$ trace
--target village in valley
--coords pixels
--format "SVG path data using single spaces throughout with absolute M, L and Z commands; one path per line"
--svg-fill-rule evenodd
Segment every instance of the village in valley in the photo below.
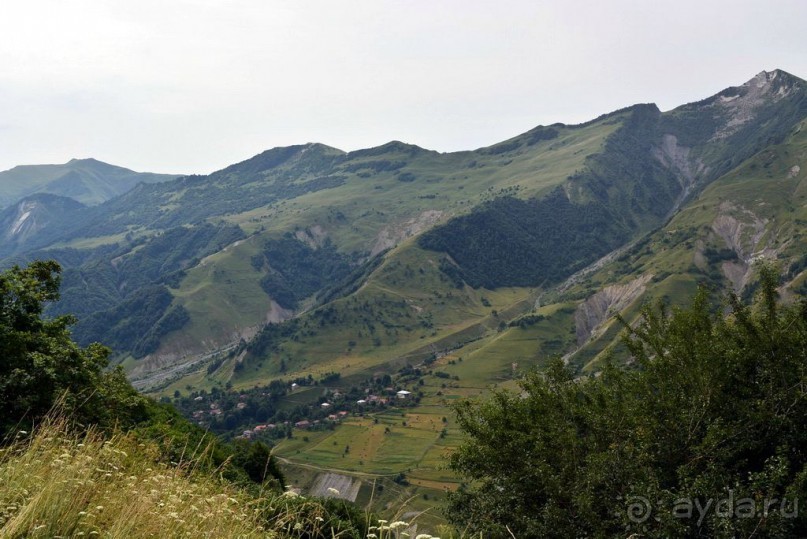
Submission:
M 173 401 L 180 411 L 195 423 L 212 431 L 230 438 L 254 440 L 263 439 L 267 441 L 293 437 L 293 429 L 303 430 L 331 429 L 350 416 L 361 416 L 385 410 L 411 407 L 419 403 L 421 395 L 394 385 L 393 378 L 387 375 L 368 381 L 368 386 L 361 389 L 354 387 L 347 391 L 334 386 L 340 379 L 339 374 L 331 373 L 316 381 L 311 377 L 298 379 L 292 382 L 273 381 L 269 386 L 255 388 L 238 393 L 214 388 L 209 392 L 203 390 L 191 392 L 186 398 L 176 393 Z M 316 389 L 321 395 L 315 402 L 293 405 L 295 394 L 310 392 Z

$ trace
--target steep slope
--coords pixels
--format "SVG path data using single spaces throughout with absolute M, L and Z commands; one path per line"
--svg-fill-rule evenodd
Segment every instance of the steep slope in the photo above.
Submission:
M 85 206 L 70 198 L 47 194 L 39 194 L 27 197 L 0 212 L 0 241 L 7 246 L 24 246 L 29 239 L 54 222 L 63 220 Z
M 327 243 L 345 256 L 348 263 L 360 273 L 364 262 L 453 214 L 461 214 L 483 201 L 492 199 L 502 193 L 541 192 L 562 181 L 570 172 L 581 166 L 585 155 L 597 151 L 616 126 L 603 120 L 584 129 L 558 128 L 560 136 L 508 154 L 475 152 L 442 155 L 399 143 L 391 143 L 378 148 L 348 154 L 335 170 L 344 171 L 345 183 L 337 188 L 314 191 L 290 200 L 225 218 L 227 222 L 239 224 L 251 237 L 208 260 L 211 264 L 191 269 L 177 292 L 178 300 L 191 312 L 191 322 L 184 334 L 193 336 L 189 339 L 179 335 L 153 358 L 154 367 L 164 367 L 169 356 L 180 357 L 207 341 L 205 352 L 212 352 L 223 343 L 237 344 L 240 338 L 249 339 L 267 320 L 278 321 L 293 314 L 274 301 L 277 293 L 266 287 L 266 274 L 281 274 L 271 256 L 265 256 L 268 244 L 288 233 L 293 237 L 282 242 L 291 250 L 304 251 L 303 246 L 322 251 Z M 313 297 L 307 302 L 298 297 L 299 310 L 305 310 L 319 301 Z M 152 369 L 150 358 L 134 371 L 139 376 Z M 333 274 L 328 284 L 341 277 Z
M 595 122 L 584 128 L 553 127 L 554 137 L 532 136 L 531 144 L 516 150 L 491 149 L 442 155 L 398 142 L 348 154 L 317 144 L 271 150 L 209 176 L 184 178 L 159 184 L 143 184 L 123 196 L 83 211 L 40 231 L 23 246 L 1 245 L 0 250 L 17 259 L 49 255 L 68 263 L 64 304 L 80 308 L 83 317 L 115 307 L 142 286 L 169 285 L 174 306 L 185 308 L 190 317 L 183 329 L 162 340 L 157 354 L 138 365 L 137 371 L 170 366 L 248 339 L 267 321 L 278 321 L 294 314 L 288 308 L 307 309 L 322 286 L 329 285 L 352 269 L 359 270 L 364 261 L 447 218 L 504 193 L 537 194 L 558 183 L 581 166 L 586 155 L 597 152 L 618 123 L 611 118 Z M 189 252 L 181 266 L 163 266 L 158 250 L 176 248 L 159 238 L 206 226 L 227 229 L 237 226 L 246 233 L 209 249 Z M 300 255 L 338 271 L 327 278 L 299 279 Z M 132 274 L 133 264 L 120 264 L 136 254 L 135 260 L 154 269 Z M 135 342 L 122 343 L 119 351 L 133 351 Z M 73 251 L 87 253 L 76 267 Z
M 538 172 L 491 194 L 490 188 L 465 208 L 446 212 L 412 242 L 389 252 L 376 270 L 348 289 L 348 295 L 307 312 L 292 323 L 270 325 L 208 381 L 200 370 L 194 379 L 204 385 L 227 381 L 237 384 L 251 384 L 290 372 L 339 372 L 361 376 L 381 368 L 390 372 L 406 363 L 451 350 L 497 331 L 491 350 L 506 346 L 510 335 L 542 335 L 544 353 L 569 353 L 587 344 L 592 335 L 608 334 L 610 313 L 634 306 L 647 290 L 660 290 L 652 284 L 667 277 L 666 269 L 649 268 L 623 273 L 632 283 L 604 279 L 601 287 L 574 279 L 555 292 L 552 288 L 599 258 L 653 230 L 718 177 L 729 161 L 784 139 L 807 113 L 804 82 L 779 71 L 760 74 L 749 82 L 701 102 L 662 113 L 653 105 L 640 105 L 612 113 L 584 126 L 541 128 L 470 155 L 504 157 L 504 167 L 529 153 L 534 144 L 543 144 L 551 151 L 573 135 L 584 139 L 586 130 L 611 128 L 597 151 L 584 154 L 575 166 L 548 180 Z M 434 159 L 434 155 L 419 148 L 393 143 L 379 148 L 347 155 L 345 163 L 351 167 L 357 158 L 374 159 L 358 170 L 369 175 L 392 169 L 400 175 L 414 168 L 420 159 Z M 355 209 L 326 191 L 328 220 L 304 229 L 297 228 L 297 240 L 315 245 L 326 234 L 339 244 L 346 237 L 340 234 L 348 222 L 356 232 Z M 513 320 L 535 300 L 544 306 L 535 316 L 552 316 L 553 332 L 545 333 L 544 325 Z M 483 306 L 496 291 L 509 286 L 527 287 L 495 305 L 496 316 Z M 624 263 L 626 254 L 597 272 L 597 279 Z M 679 291 L 686 281 L 678 278 L 664 284 Z M 297 206 L 299 213 L 313 214 L 317 205 Z M 373 216 L 373 206 L 365 205 L 361 216 Z M 391 268 L 407 268 L 391 281 Z M 733 96 L 731 108 L 722 106 L 725 95 Z M 645 238 L 628 252 L 647 247 Z M 135 372 L 145 377 L 145 364 Z M 589 302 L 578 306 L 580 300 L 591 296 Z M 468 159 L 466 153 L 450 157 Z
M 499 317 L 503 310 L 514 317 L 538 298 L 548 307 L 561 297 L 551 289 L 604 255 L 631 244 L 662 224 L 683 204 L 740 161 L 783 140 L 806 111 L 805 82 L 777 70 L 700 102 L 662 113 L 653 105 L 635 105 L 581 125 L 540 127 L 501 143 L 474 151 L 442 154 L 399 142 L 349 153 L 318 144 L 276 148 L 207 176 L 191 176 L 156 184 L 142 184 L 113 200 L 57 218 L 27 235 L 24 243 L 0 244 L 0 255 L 9 261 L 51 255 L 66 263 L 64 305 L 77 309 L 85 321 L 76 329 L 82 341 L 103 337 L 114 344 L 131 372 L 144 386 L 165 383 L 189 370 L 199 381 L 221 354 L 237 350 L 239 372 L 233 360 L 203 384 L 264 382 L 278 375 L 282 358 L 287 371 L 346 365 L 351 357 L 361 357 L 359 372 L 452 348 L 505 326 L 499 337 L 506 339 L 508 319 Z M 546 349 L 568 353 L 577 332 L 569 331 Z M 730 236 L 741 216 L 731 214 L 716 226 Z M 574 318 L 574 301 L 552 311 Z M 151 314 L 133 318 L 137 309 Z M 567 293 L 585 295 L 578 287 Z
M 37 193 L 45 193 L 68 197 L 87 205 L 99 204 L 128 191 L 140 182 L 153 183 L 174 179 L 176 175 L 146 173 L 140 173 L 92 159 L 73 159 L 66 163 L 59 165 L 22 165 L 0 173 L 0 208 L 8 206 L 27 196 Z
M 547 197 L 528 201 L 503 198 L 477 208 L 467 216 L 460 217 L 423 235 L 420 241 L 421 247 L 448 253 L 456 264 L 449 271 L 473 286 L 534 285 L 557 282 L 616 248 L 660 225 L 694 189 L 699 189 L 761 149 L 783 140 L 795 123 L 807 115 L 807 89 L 804 82 L 781 71 L 761 73 L 743 86 L 728 89 L 712 98 L 662 114 L 655 106 L 636 106 L 625 111 L 626 119 L 609 139 L 601 153 L 587 157 L 585 169 L 573 174 Z
M 782 143 L 768 147 L 714 182 L 687 205 L 662 229 L 648 237 L 616 261 L 571 290 L 569 294 L 586 295 L 608 283 L 622 282 L 636 276 L 651 279 L 641 300 L 661 299 L 674 303 L 701 283 L 716 289 L 734 292 L 748 298 L 756 287 L 754 265 L 762 259 L 774 263 L 786 274 L 781 291 L 787 297 L 806 293 L 807 243 L 807 181 L 802 171 L 807 164 L 807 126 L 802 120 Z M 611 348 L 616 332 L 616 326 L 611 330 L 589 335 L 582 348 L 571 356 L 572 360 L 587 368 L 595 368 L 603 350 Z M 633 302 L 634 308 L 624 311 L 629 318 L 635 315 L 638 302 Z M 605 319 L 601 321 L 606 329 L 612 321 Z

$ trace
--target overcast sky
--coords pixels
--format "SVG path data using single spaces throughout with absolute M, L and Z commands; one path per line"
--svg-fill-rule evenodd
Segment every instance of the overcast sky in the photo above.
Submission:
M 807 79 L 807 2 L 801 0 L 731 1 L 551 1 L 217 0 L 3 0 L 0 26 L 0 171 L 19 164 L 64 162 L 74 157 L 91 157 L 141 171 L 207 173 L 275 146 L 317 141 L 346 150 L 376 146 L 395 139 L 440 151 L 472 149 L 501 141 L 540 124 L 581 122 L 621 107 L 640 102 L 655 102 L 664 110 L 714 94 L 725 87 L 744 82 L 760 71 L 780 68 Z

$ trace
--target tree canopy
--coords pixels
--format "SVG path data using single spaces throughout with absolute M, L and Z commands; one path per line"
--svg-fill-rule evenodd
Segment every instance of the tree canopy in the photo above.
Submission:
M 76 320 L 71 314 L 50 318 L 42 315 L 47 304 L 58 300 L 61 268 L 56 261 L 35 261 L 25 268 L 15 267 L 0 274 L 0 442 L 14 440 L 10 435 L 15 430 L 27 430 L 56 407 L 56 413 L 70 419 L 79 429 L 91 425 L 107 430 L 119 429 L 134 430 L 140 437 L 157 442 L 164 458 L 169 461 L 180 461 L 188 447 L 206 448 L 206 455 L 198 460 L 228 479 L 244 484 L 268 482 L 281 490 L 285 481 L 268 448 L 261 443 L 226 445 L 196 425 L 189 422 L 170 406 L 159 404 L 139 394 L 129 383 L 121 367 L 109 369 L 109 349 L 97 342 L 82 348 L 72 340 L 69 328 Z
M 750 307 L 731 295 L 725 309 L 716 308 L 705 290 L 699 291 L 689 308 L 668 310 L 660 305 L 646 307 L 638 326 L 626 326 L 624 341 L 633 357 L 628 369 L 610 366 L 596 376 L 579 377 L 559 359 L 544 373 L 530 373 L 521 383 L 521 393 L 499 391 L 486 401 L 466 401 L 457 407 L 458 421 L 467 438 L 451 459 L 452 468 L 468 479 L 469 486 L 452 495 L 447 513 L 453 522 L 492 537 L 628 537 L 764 537 L 807 536 L 807 520 L 796 505 L 807 500 L 807 302 L 783 306 L 777 302 L 778 275 L 770 269 L 762 269 L 757 300 Z
M 15 267 L 0 274 L 0 398 L 3 412 L 0 416 L 0 435 L 15 425 L 36 420 L 51 409 L 57 399 L 63 398 L 62 405 L 69 414 L 79 421 L 97 423 L 131 420 L 145 412 L 145 402 L 128 383 L 120 369 L 107 370 L 109 349 L 96 343 L 83 348 L 72 341 L 69 326 L 75 322 L 74 316 L 66 315 L 49 319 L 42 316 L 45 304 L 58 300 L 61 268 L 55 261 L 35 261 L 25 268 Z

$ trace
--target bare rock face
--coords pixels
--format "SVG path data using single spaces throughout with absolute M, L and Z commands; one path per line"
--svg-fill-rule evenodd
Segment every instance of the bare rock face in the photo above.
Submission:
M 698 180 L 703 175 L 709 172 L 709 168 L 699 159 L 694 159 L 691 155 L 691 148 L 679 144 L 677 137 L 671 134 L 664 134 L 661 140 L 661 144 L 652 150 L 654 157 L 668 169 L 674 173 L 681 186 L 681 193 L 674 206 L 670 211 L 671 216 L 687 198 Z
M 323 246 L 328 236 L 326 230 L 321 226 L 316 224 L 304 230 L 298 230 L 295 234 L 296 239 L 304 243 L 314 250 Z
M 374 256 L 386 249 L 394 247 L 406 239 L 415 235 L 437 223 L 442 217 L 445 212 L 438 210 L 426 210 L 416 217 L 408 220 L 396 226 L 387 226 L 380 231 L 377 236 L 370 255 Z
M 39 204 L 34 201 L 24 200 L 16 205 L 16 212 L 13 218 L 5 232 L 6 239 L 10 239 L 16 236 L 26 235 L 27 233 L 38 229 L 35 212 L 38 208 Z
M 270 308 L 267 314 L 266 321 L 268 323 L 279 323 L 292 318 L 295 314 L 293 310 L 288 309 L 281 307 L 276 301 L 272 300 L 270 302 Z
M 759 217 L 749 210 L 735 205 L 729 202 L 725 202 L 720 206 L 718 215 L 714 220 L 711 227 L 713 232 L 723 239 L 727 247 L 736 253 L 738 260 L 723 262 L 720 267 L 724 275 L 732 284 L 735 291 L 739 293 L 747 284 L 751 276 L 753 262 L 761 258 L 767 258 L 775 256 L 777 251 L 773 249 L 767 249 L 762 246 L 762 240 L 767 230 L 768 220 Z
M 752 273 L 748 264 L 744 262 L 724 261 L 726 262 L 721 263 L 721 270 L 726 278 L 731 282 L 735 293 L 739 293 L 747 284 Z
M 703 166 L 701 162 L 696 167 L 690 156 L 691 149 L 678 144 L 678 138 L 671 134 L 665 134 L 659 147 L 654 149 L 654 156 L 663 164 L 668 168 L 676 172 L 679 179 L 682 183 L 682 187 L 687 188 L 691 187 L 695 182 L 696 176 L 701 170 Z
M 575 328 L 578 347 L 590 339 L 608 318 L 626 308 L 646 290 L 646 284 L 652 279 L 652 274 L 645 274 L 626 284 L 609 286 L 591 296 L 579 305 L 575 313 Z
M 712 140 L 717 140 L 725 138 L 735 133 L 745 124 L 754 119 L 758 108 L 767 103 L 775 103 L 784 99 L 800 89 L 798 83 L 794 82 L 792 77 L 779 70 L 775 70 L 770 72 L 762 71 L 751 80 L 736 88 L 736 92 L 724 93 L 719 95 L 715 105 L 725 112 L 727 119 L 726 125 L 714 135 Z
M 83 208 L 82 204 L 69 198 L 48 194 L 37 194 L 26 198 L 0 211 L 0 245 L 24 244 L 31 237 L 35 236 L 37 232 L 49 225 L 53 222 Z

